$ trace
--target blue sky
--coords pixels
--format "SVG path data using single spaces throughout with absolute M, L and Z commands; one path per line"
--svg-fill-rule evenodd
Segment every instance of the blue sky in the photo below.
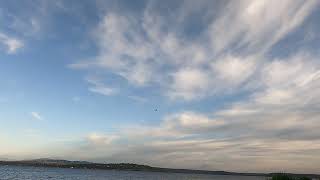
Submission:
M 205 1 L 141 1 L 4 1 L 0 2 L 0 159 L 23 159 L 45 157 L 88 160 L 98 162 L 132 162 L 160 166 L 216 170 L 253 171 L 265 172 L 282 170 L 286 171 L 319 173 L 320 135 L 319 131 L 320 89 L 319 33 L 320 29 L 318 21 L 320 15 L 319 2 L 311 0 L 307 1 Z

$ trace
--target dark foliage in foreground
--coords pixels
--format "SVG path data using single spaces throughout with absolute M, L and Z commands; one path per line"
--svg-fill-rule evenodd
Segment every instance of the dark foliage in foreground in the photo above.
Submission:
M 311 180 L 311 178 L 305 177 L 294 177 L 284 173 L 278 173 L 280 174 L 275 174 L 272 176 L 272 180 Z

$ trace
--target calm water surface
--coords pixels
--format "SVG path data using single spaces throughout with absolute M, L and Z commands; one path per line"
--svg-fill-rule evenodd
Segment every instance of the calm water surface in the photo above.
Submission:
M 173 173 L 142 172 L 128 171 L 102 170 L 73 169 L 57 168 L 35 167 L 6 166 L 0 166 L 0 179 L 3 180 L 57 180 L 106 180 L 104 179 L 113 180 L 140 180 L 144 179 L 157 180 L 176 180 L 174 179 L 183 180 L 246 180 L 266 180 L 262 177 L 246 177 L 228 176 L 206 175 L 191 174 Z

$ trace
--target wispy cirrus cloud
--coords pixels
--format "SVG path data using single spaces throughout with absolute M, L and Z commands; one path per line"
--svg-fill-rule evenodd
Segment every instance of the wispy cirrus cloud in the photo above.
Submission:
M 43 120 L 43 117 L 37 112 L 30 112 L 30 114 L 34 119 L 39 120 Z
M 48 29 L 52 24 L 53 15 L 58 12 L 69 12 L 70 10 L 65 7 L 61 1 L 50 2 L 48 1 L 40 1 L 36 0 L 36 1 L 29 2 L 29 1 L 12 4 L 9 2 L 0 2 L 0 19 L 1 23 L 0 32 L 0 49 L 5 49 L 6 53 L 11 54 L 17 53 L 19 49 L 28 46 L 28 42 L 32 39 L 41 39 L 45 36 L 47 36 Z M 26 8 L 21 9 L 20 6 L 24 7 Z M 4 46 L 4 48 L 1 47 Z
M 88 76 L 87 78 L 86 76 L 86 81 L 92 86 L 88 88 L 88 90 L 94 93 L 96 93 L 107 96 L 112 95 L 117 93 L 117 89 L 108 86 L 104 83 L 102 81 L 99 77 L 93 76 Z
M 8 54 L 12 54 L 16 53 L 18 49 L 22 48 L 24 45 L 24 44 L 21 40 L 11 37 L 7 36 L 7 35 L 0 32 L 0 44 L 3 44 L 5 47 L 6 51 Z
M 112 73 L 127 80 L 129 86 L 144 88 L 156 84 L 161 88 L 164 95 L 172 99 L 178 99 L 191 100 L 215 95 L 226 92 L 232 92 L 234 88 L 241 90 L 243 86 L 256 72 L 262 70 L 258 66 L 261 62 L 266 61 L 265 54 L 278 42 L 301 24 L 318 5 L 318 1 L 284 1 L 279 4 L 275 1 L 248 1 L 224 3 L 221 8 L 233 10 L 231 11 L 220 12 L 216 15 L 211 15 L 205 7 L 210 6 L 210 2 L 202 3 L 191 9 L 193 2 L 187 1 L 172 10 L 168 16 L 162 16 L 156 2 L 149 2 L 142 14 L 134 15 L 119 14 L 113 11 L 106 14 L 102 19 L 95 31 L 95 37 L 100 52 L 92 60 L 75 63 L 70 67 L 87 69 L 91 72 L 97 69 Z M 204 10 L 202 18 L 211 20 L 203 24 L 201 31 L 197 32 L 197 36 L 191 38 L 184 30 L 189 25 L 185 18 L 198 10 Z M 278 9 L 273 13 L 267 13 L 271 9 Z M 171 16 L 177 17 L 172 20 Z

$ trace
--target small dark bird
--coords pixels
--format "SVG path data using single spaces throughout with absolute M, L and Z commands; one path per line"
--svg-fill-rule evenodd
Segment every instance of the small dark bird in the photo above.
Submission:
M 154 109 L 154 111 L 158 111 L 158 109 Z

